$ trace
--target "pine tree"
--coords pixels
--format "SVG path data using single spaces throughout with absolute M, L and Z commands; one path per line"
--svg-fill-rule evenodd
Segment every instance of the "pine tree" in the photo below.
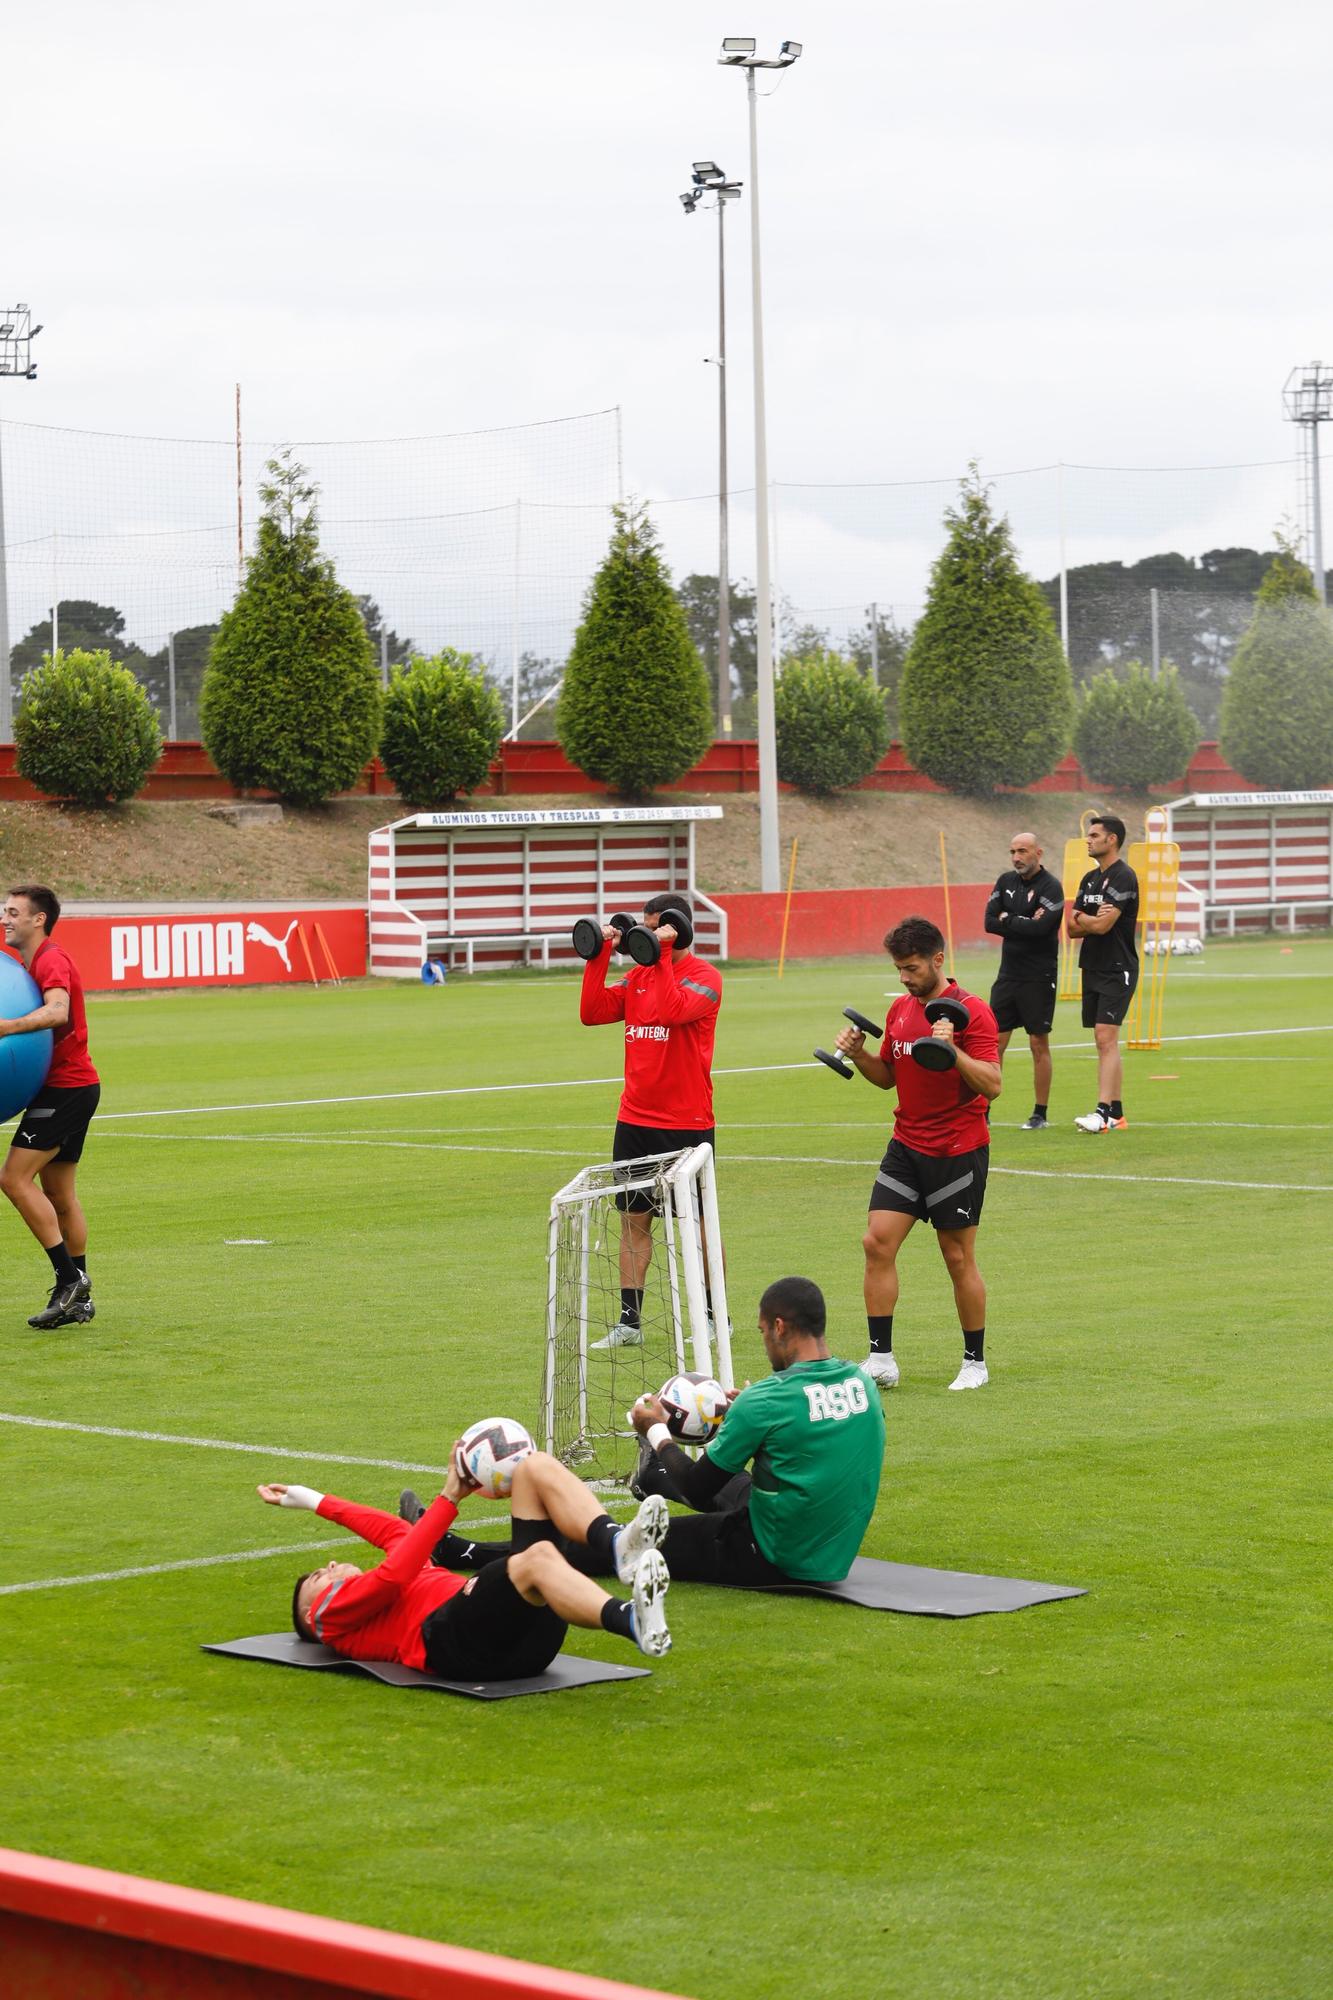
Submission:
M 889 733 L 883 696 L 878 688 L 853 663 L 831 649 L 820 647 L 800 658 L 785 661 L 774 692 L 778 777 L 808 794 L 824 798 L 851 787 L 874 770 L 888 747 Z
M 899 713 L 904 747 L 913 765 L 952 791 L 984 798 L 1001 785 L 1024 787 L 1049 772 L 1069 746 L 1073 701 L 1071 677 L 1050 612 L 1038 585 L 1020 570 L 1007 519 L 993 514 L 989 492 L 973 465 L 958 506 L 945 511 L 949 537 L 933 568 L 926 608 L 913 636 L 899 688 Z
M 614 525 L 608 555 L 590 584 L 567 666 L 556 718 L 557 735 L 569 760 L 622 796 L 636 798 L 680 777 L 694 765 L 712 740 L 711 696 L 707 673 L 690 637 L 684 612 L 672 589 L 655 531 L 642 506 L 614 507 Z
M 1310 570 L 1299 560 L 1294 537 L 1279 531 L 1277 548 L 1256 594 L 1254 616 L 1235 653 L 1222 700 L 1220 742 L 1225 758 L 1247 779 L 1266 790 L 1314 790 L 1333 782 L 1333 626 L 1316 593 Z
M 200 702 L 201 735 L 217 768 L 240 790 L 266 789 L 295 804 L 314 805 L 354 785 L 377 743 L 382 704 L 373 652 L 356 598 L 338 583 L 331 563 L 319 554 L 315 487 L 288 451 L 267 463 L 270 479 L 260 490 L 263 507 L 257 547 L 234 605 L 224 616 L 213 644 Z

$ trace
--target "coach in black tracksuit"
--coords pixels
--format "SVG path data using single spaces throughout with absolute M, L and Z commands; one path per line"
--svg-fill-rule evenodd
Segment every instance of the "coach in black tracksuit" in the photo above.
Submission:
M 1001 1062 L 1013 1030 L 1020 1024 L 1028 1035 L 1034 1070 L 1034 1109 L 1021 1129 L 1036 1130 L 1046 1128 L 1052 1072 L 1050 1037 L 1057 994 L 1060 929 L 1064 906 L 1063 886 L 1043 865 L 1043 851 L 1032 832 L 1021 832 L 1010 843 L 1011 870 L 999 876 L 986 906 L 985 929 L 1003 939 L 1000 967 L 988 1001 L 996 1020 Z

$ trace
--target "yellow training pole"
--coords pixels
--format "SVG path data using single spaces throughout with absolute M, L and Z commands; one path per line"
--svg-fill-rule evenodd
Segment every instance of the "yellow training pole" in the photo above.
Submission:
M 798 838 L 793 836 L 791 855 L 782 929 L 777 977 L 782 978 L 784 974 L 785 956 L 798 846 Z
M 947 863 L 946 838 L 944 830 L 940 828 L 939 837 L 942 881 L 944 900 L 950 976 L 956 976 L 956 969 Z

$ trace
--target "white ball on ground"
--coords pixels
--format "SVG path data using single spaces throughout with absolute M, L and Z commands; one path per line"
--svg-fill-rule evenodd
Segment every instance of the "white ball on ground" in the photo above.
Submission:
M 671 1377 L 663 1387 L 658 1398 L 665 1410 L 667 1426 L 673 1436 L 682 1443 L 705 1444 L 715 1435 L 726 1414 L 728 1406 L 727 1392 L 716 1379 L 687 1370 Z
M 491 1417 L 474 1422 L 464 1433 L 456 1451 L 457 1470 L 489 1497 L 504 1498 L 510 1495 L 514 1473 L 519 1463 L 537 1448 L 523 1424 L 511 1418 Z

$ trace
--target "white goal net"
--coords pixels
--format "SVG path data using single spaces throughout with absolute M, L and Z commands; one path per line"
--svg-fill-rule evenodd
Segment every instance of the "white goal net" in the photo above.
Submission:
M 627 1481 L 637 1464 L 637 1443 L 626 1412 L 641 1393 L 658 1390 L 671 1374 L 689 1368 L 714 1376 L 730 1389 L 733 1380 L 713 1152 L 708 1144 L 627 1163 L 588 1166 L 552 1198 L 549 1227 L 547 1332 L 543 1392 L 546 1449 L 588 1475 Z M 639 1344 L 599 1345 L 621 1319 L 621 1240 L 625 1219 L 616 1197 L 649 1195 L 654 1209 L 652 1257 L 644 1280 Z

